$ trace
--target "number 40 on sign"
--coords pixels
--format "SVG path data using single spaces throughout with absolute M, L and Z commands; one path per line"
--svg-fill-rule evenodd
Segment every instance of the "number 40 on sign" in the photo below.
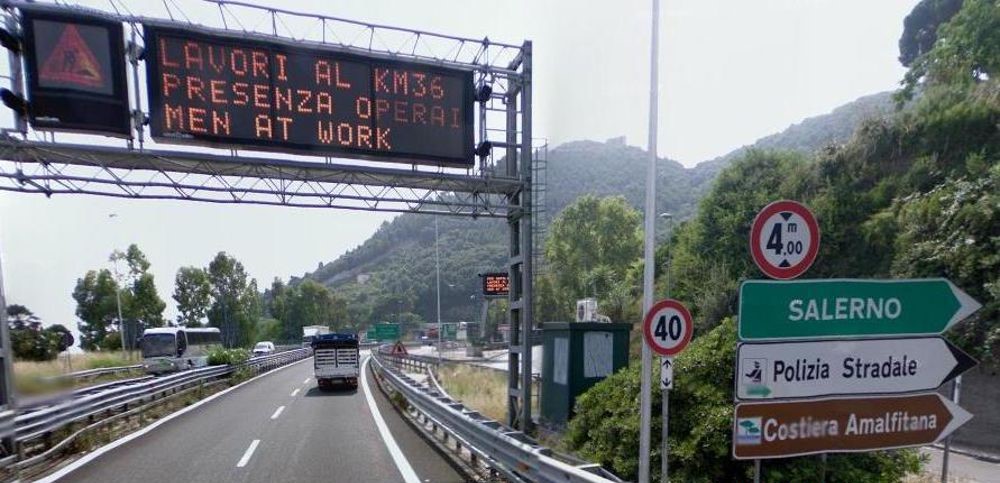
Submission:
M 691 340 L 693 331 L 693 322 L 689 311 L 684 305 L 674 299 L 667 299 L 654 304 L 647 313 L 643 323 L 643 335 L 647 344 L 653 351 L 662 356 L 669 357 L 675 356 L 683 350 Z

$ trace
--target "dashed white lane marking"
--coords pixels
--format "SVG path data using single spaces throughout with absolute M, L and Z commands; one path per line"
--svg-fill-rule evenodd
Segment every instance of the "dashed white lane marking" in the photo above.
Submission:
M 276 409 L 276 410 L 271 416 L 270 420 L 271 419 L 273 420 L 278 418 L 285 408 L 285 406 L 281 406 Z
M 259 438 L 252 441 L 252 442 L 236 465 L 237 468 L 241 468 L 246 466 L 258 446 L 260 442 Z
M 294 397 L 299 393 L 300 389 L 298 388 L 294 389 L 290 395 L 292 397 Z
M 279 372 L 311 360 L 310 357 L 302 360 L 253 377 L 234 386 L 212 395 L 180 410 L 164 417 L 144 428 L 116 440 L 109 444 L 100 447 L 54 473 L 37 481 L 37 483 L 52 483 L 68 475 L 74 471 L 88 464 L 106 453 L 111 451 L 151 432 L 172 420 L 197 409 L 203 405 L 223 396 L 259 379 L 274 375 Z
M 303 384 L 308 384 L 310 382 L 311 378 L 306 378 L 303 382 Z
M 377 428 L 383 440 L 401 475 L 406 483 L 422 483 L 397 444 L 380 413 L 368 385 L 366 374 L 369 361 L 369 358 L 365 358 L 362 367 L 360 376 L 362 388 L 372 416 L 375 422 Z

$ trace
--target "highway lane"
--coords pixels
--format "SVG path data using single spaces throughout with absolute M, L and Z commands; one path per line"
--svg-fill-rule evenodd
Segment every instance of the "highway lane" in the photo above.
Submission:
M 58 480 L 62 482 L 130 482 L 135 481 L 180 482 L 210 481 L 215 482 L 340 481 L 359 482 L 407 482 L 379 432 L 363 390 L 323 392 L 318 390 L 312 375 L 311 358 L 251 382 L 102 455 Z M 465 479 L 395 411 L 377 387 L 369 372 L 366 377 L 374 400 L 403 457 L 421 482 L 461 482 Z

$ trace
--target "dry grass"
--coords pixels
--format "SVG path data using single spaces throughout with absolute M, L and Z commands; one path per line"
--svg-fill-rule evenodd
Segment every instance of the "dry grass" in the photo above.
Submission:
M 447 364 L 438 371 L 439 380 L 445 390 L 454 398 L 459 400 L 468 406 L 497 421 L 504 421 L 506 414 L 506 404 L 507 382 L 505 373 L 489 369 L 479 368 L 465 364 Z
M 67 372 L 65 356 L 61 356 L 55 360 L 42 362 L 32 361 L 15 361 L 13 366 L 15 391 L 23 395 L 33 395 L 70 387 L 69 381 L 55 382 L 46 382 L 44 378 L 60 375 Z M 111 352 L 86 352 L 71 355 L 71 363 L 72 371 L 78 371 L 97 368 L 114 367 L 138 364 L 138 359 L 129 360 L 126 353 L 119 351 Z M 116 378 L 111 376 L 103 376 L 99 379 L 89 380 L 84 384 L 109 381 Z M 124 374 L 120 377 L 135 377 L 135 374 Z

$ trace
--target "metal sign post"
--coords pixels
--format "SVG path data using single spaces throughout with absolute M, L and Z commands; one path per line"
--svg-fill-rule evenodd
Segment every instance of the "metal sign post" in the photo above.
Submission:
M 673 357 L 662 357 L 660 363 L 661 373 L 660 377 L 661 383 L 662 415 L 662 432 L 661 436 L 662 442 L 661 469 L 661 482 L 668 482 L 668 464 L 669 444 L 668 438 L 669 416 L 669 392 L 673 387 Z
M 653 304 L 654 289 L 655 253 L 655 203 L 657 143 L 658 87 L 659 0 L 652 0 L 651 25 L 650 86 L 648 144 L 648 168 L 646 182 L 646 193 L 644 209 L 644 262 L 643 285 L 643 305 L 644 313 L 648 313 Z M 643 345 L 641 357 L 640 422 L 639 467 L 638 483 L 648 483 L 650 479 L 650 450 L 652 353 L 648 345 Z
M 649 309 L 643 321 L 642 330 L 647 347 L 661 356 L 660 367 L 660 384 L 662 401 L 662 442 L 663 448 L 661 456 L 661 481 L 666 482 L 668 477 L 668 455 L 669 391 L 673 386 L 673 357 L 683 351 L 691 340 L 693 332 L 693 320 L 687 308 L 677 300 L 667 299 L 658 302 Z
M 948 483 L 949 461 L 951 436 L 948 436 L 945 440 L 942 461 L 941 479 L 942 483 Z M 951 399 L 957 405 L 959 402 L 961 383 L 961 376 L 959 376 L 953 381 Z

